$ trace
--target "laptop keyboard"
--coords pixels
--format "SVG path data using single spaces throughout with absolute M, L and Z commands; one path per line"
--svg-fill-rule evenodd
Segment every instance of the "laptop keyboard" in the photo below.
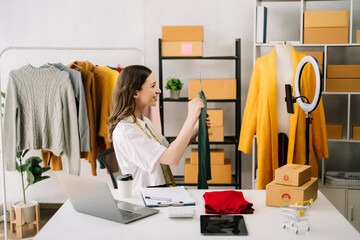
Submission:
M 121 214 L 124 219 L 125 220 L 129 220 L 137 218 L 143 215 L 137 213 L 121 209 L 119 209 L 119 210 Z

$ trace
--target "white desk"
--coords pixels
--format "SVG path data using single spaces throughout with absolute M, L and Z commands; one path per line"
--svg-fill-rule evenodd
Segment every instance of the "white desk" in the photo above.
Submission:
M 272 240 L 287 239 L 342 240 L 360 240 L 360 234 L 336 209 L 319 191 L 318 194 L 318 199 L 314 202 L 310 211 L 310 215 L 309 219 L 311 230 L 308 232 L 302 228 L 296 236 L 291 229 L 282 229 L 282 223 L 285 219 L 281 214 L 280 209 L 275 207 L 269 207 L 265 205 L 265 190 L 242 190 L 246 200 L 253 203 L 255 211 L 254 214 L 245 214 L 244 216 L 249 235 L 247 236 L 205 236 L 200 233 L 200 215 L 204 213 L 204 201 L 202 196 L 205 190 L 188 190 L 196 202 L 194 217 L 191 219 L 174 219 L 168 218 L 168 208 L 162 206 L 159 213 L 126 225 L 94 217 L 76 212 L 68 199 L 64 204 L 40 231 L 35 237 L 36 240 L 75 239 L 108 239 L 167 239 L 172 240 L 177 239 L 182 240 L 205 239 L 261 239 Z M 140 195 L 125 199 L 130 202 L 143 205 Z

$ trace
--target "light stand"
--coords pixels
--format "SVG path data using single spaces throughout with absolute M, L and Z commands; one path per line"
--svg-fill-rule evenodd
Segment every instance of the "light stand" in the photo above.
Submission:
M 305 121 L 306 125 L 305 135 L 306 139 L 306 159 L 305 164 L 309 166 L 309 156 L 310 152 L 309 147 L 309 136 L 310 124 L 312 123 L 312 119 L 310 113 L 315 110 L 319 103 L 321 98 L 321 91 L 322 87 L 320 67 L 317 61 L 314 57 L 310 56 L 305 56 L 300 62 L 296 69 L 295 82 L 295 99 L 292 95 L 292 88 L 290 84 L 285 85 L 286 96 L 285 100 L 287 103 L 287 111 L 292 114 L 294 113 L 294 109 L 293 105 L 295 101 L 297 101 L 302 110 L 306 113 L 306 117 Z M 311 63 L 315 72 L 316 82 L 315 95 L 313 100 L 310 104 L 306 96 L 301 95 L 301 78 L 302 72 L 304 68 L 307 63 Z M 306 102 L 302 101 L 306 98 Z

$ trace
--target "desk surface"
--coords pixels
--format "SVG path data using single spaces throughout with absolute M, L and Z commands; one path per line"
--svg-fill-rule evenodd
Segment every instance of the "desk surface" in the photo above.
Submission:
M 203 195 L 206 190 L 188 190 L 196 202 L 194 217 L 190 219 L 179 219 L 168 218 L 168 208 L 162 206 L 159 213 L 126 225 L 76 212 L 68 199 L 64 204 L 40 231 L 35 237 L 36 240 L 61 239 L 141 239 L 179 239 L 183 240 L 194 239 L 215 238 L 212 236 L 205 236 L 200 233 L 200 215 L 205 213 Z M 268 240 L 291 239 L 304 239 L 329 240 L 333 239 L 360 240 L 360 234 L 336 209 L 324 196 L 321 192 L 318 192 L 318 199 L 314 202 L 310 211 L 309 219 L 311 230 L 308 232 L 302 228 L 296 236 L 291 229 L 282 229 L 282 224 L 285 219 L 281 214 L 280 208 L 266 206 L 265 203 L 266 190 L 242 190 L 246 200 L 253 203 L 255 211 L 254 214 L 245 214 L 244 216 L 249 235 L 247 236 L 216 236 L 216 239 L 264 239 Z M 140 196 L 133 196 L 124 200 L 134 203 L 144 205 Z M 114 197 L 116 192 L 113 191 Z

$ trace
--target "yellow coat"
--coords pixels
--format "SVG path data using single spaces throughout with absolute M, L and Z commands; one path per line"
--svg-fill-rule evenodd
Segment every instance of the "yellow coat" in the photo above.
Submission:
M 277 104 L 276 63 L 276 54 L 275 49 L 269 54 L 261 57 L 256 60 L 255 66 L 253 71 L 245 108 L 241 130 L 238 150 L 246 153 L 250 153 L 253 138 L 256 133 L 257 136 L 257 146 L 258 172 L 257 189 L 264 189 L 268 183 L 274 179 L 274 172 L 278 165 L 278 127 Z M 317 159 L 328 157 L 328 148 L 325 117 L 322 98 L 317 108 L 311 113 L 312 123 L 310 126 L 310 154 L 309 163 L 312 167 L 312 176 L 318 176 L 318 164 Z M 305 132 L 305 112 L 295 103 L 295 113 L 290 115 L 289 143 L 287 161 L 289 163 L 305 164 L 305 147 L 306 143 Z M 314 95 L 315 84 L 316 85 L 314 72 L 311 65 L 307 64 L 302 74 L 301 85 L 301 89 L 302 95 L 308 97 L 311 103 Z M 293 87 L 295 78 L 296 69 L 300 61 L 305 55 L 298 53 L 292 47 L 293 79 Z M 278 101 L 285 101 L 283 99 Z

